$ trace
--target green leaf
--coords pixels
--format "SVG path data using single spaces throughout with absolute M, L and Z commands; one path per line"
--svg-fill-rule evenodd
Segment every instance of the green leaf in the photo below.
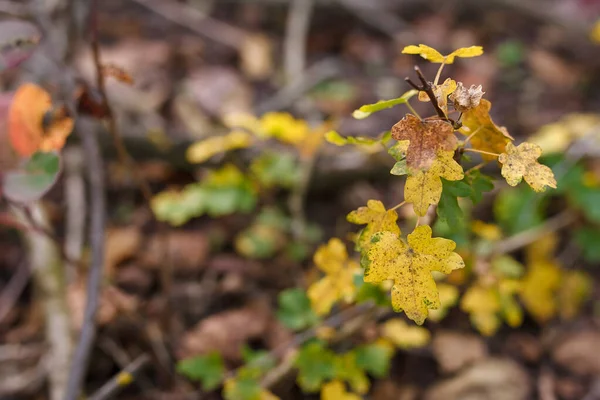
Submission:
M 26 203 L 38 200 L 51 189 L 58 177 L 61 169 L 61 161 L 59 153 L 55 152 L 36 152 L 27 160 L 23 164 L 20 169 L 8 171 L 4 174 L 2 182 L 2 190 L 4 195 L 9 200 L 20 203 Z
M 586 261 L 591 262 L 600 262 L 600 229 L 591 227 L 585 227 L 580 229 L 575 232 L 575 238 L 576 242 L 581 249 L 584 257 Z
M 318 322 L 318 318 L 312 309 L 310 300 L 305 291 L 299 288 L 294 288 L 285 290 L 279 294 L 278 300 L 279 302 L 279 308 L 277 312 L 278 319 L 287 327 L 294 330 L 300 330 L 312 326 Z
M 177 371 L 181 374 L 192 380 L 201 382 L 203 389 L 209 391 L 214 389 L 219 386 L 224 376 L 225 368 L 223 360 L 220 354 L 216 352 L 214 352 L 207 355 L 190 358 L 179 361 L 177 365 Z
M 365 373 L 364 369 L 358 366 L 355 352 L 349 352 L 342 355 L 336 356 L 334 361 L 335 369 L 334 374 L 336 378 L 348 382 L 353 391 L 359 393 L 365 393 L 368 391 L 370 384 L 369 380 Z
M 260 156 L 253 161 L 250 166 L 251 171 L 261 185 L 268 188 L 276 186 L 287 188 L 293 187 L 299 179 L 299 168 L 295 156 L 290 153 L 274 153 L 268 152 Z
M 356 354 L 356 362 L 359 368 L 363 369 L 375 377 L 380 378 L 387 376 L 390 366 L 391 358 L 393 355 L 393 351 L 383 346 L 375 344 L 370 344 L 366 345 L 360 346 L 354 350 Z
M 332 351 L 325 347 L 323 343 L 319 341 L 311 341 L 302 346 L 294 363 L 298 369 L 297 381 L 302 390 L 306 392 L 317 392 L 325 381 L 335 378 L 335 355 Z
M 396 143 L 388 149 L 388 154 L 390 154 L 396 161 L 400 161 L 405 160 L 408 147 L 406 143 L 406 141 L 401 141 Z
M 356 300 L 357 303 L 363 303 L 369 301 L 373 301 L 377 305 L 387 307 L 391 307 L 390 299 L 386 292 L 378 285 L 373 284 L 368 282 L 364 282 L 364 271 L 359 274 L 355 274 L 353 278 L 353 283 L 357 289 Z
M 332 144 L 334 144 L 338 146 L 343 146 L 347 144 L 348 142 L 346 139 L 337 132 L 332 130 L 326 133 L 325 136 L 326 141 Z
M 448 181 L 442 178 L 443 190 L 437 209 L 438 216 L 442 221 L 446 222 L 451 226 L 458 226 L 464 223 L 464 214 L 458 203 L 458 197 L 466 197 L 471 195 L 472 191 L 472 187 L 464 181 Z
M 464 179 L 471 187 L 471 192 L 469 196 L 474 204 L 478 204 L 483 198 L 483 193 L 493 190 L 494 186 L 492 179 L 488 176 L 483 174 L 478 170 L 473 170 L 466 175 Z
M 254 350 L 245 344 L 242 349 L 242 357 L 247 366 L 244 367 L 255 369 L 260 372 L 260 376 L 269 370 L 276 366 L 276 361 L 273 355 L 269 351 L 263 350 Z
M 255 378 L 248 376 L 238 376 L 229 384 L 227 384 L 223 393 L 226 400 L 260 400 L 261 394 L 261 387 L 259 381 Z
M 407 165 L 407 161 L 405 159 L 400 161 L 396 162 L 392 169 L 390 170 L 390 174 L 399 176 L 406 175 L 410 172 Z
M 397 98 L 388 100 L 381 100 L 376 103 L 364 105 L 358 109 L 354 111 L 352 115 L 356 119 L 363 119 L 368 117 L 373 113 L 389 108 L 393 107 L 397 105 L 406 103 L 409 99 L 419 92 L 416 90 L 409 90 L 401 96 Z
M 506 189 L 500 192 L 496 198 L 494 205 L 494 212 L 496 219 L 504 230 L 512 235 L 539 225 L 544 221 L 544 215 L 545 197 L 535 192 L 527 186 L 520 186 L 516 188 Z

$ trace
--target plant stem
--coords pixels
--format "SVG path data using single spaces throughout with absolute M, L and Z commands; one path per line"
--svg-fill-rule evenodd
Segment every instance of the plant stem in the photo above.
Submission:
M 489 152 L 475 149 L 469 148 L 465 148 L 464 151 L 476 153 L 490 155 L 495 157 L 499 157 L 500 155 L 501 154 Z
M 437 85 L 439 81 L 443 68 L 444 70 L 445 63 L 442 63 L 439 68 L 435 77 L 435 79 L 433 83 L 435 85 Z
M 406 204 L 406 201 L 402 201 L 402 202 L 396 205 L 388 210 L 389 211 L 395 210 L 401 207 Z
M 405 103 L 406 105 L 412 113 L 416 116 L 421 120 L 422 120 L 421 116 L 420 116 L 408 101 Z

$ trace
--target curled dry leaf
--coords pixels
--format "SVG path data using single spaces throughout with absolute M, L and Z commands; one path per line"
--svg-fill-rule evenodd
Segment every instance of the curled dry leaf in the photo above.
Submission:
M 67 136 L 71 133 L 74 124 L 73 119 L 67 116 L 62 108 L 53 111 L 50 94 L 36 84 L 26 83 L 20 87 L 16 92 L 9 110 L 8 121 L 10 140 L 13 147 L 18 154 L 25 157 L 30 156 L 37 151 L 48 152 L 63 149 Z
M 556 188 L 556 181 L 552 170 L 548 167 L 538 163 L 537 159 L 541 156 L 542 152 L 541 148 L 534 144 L 525 142 L 516 147 L 511 143 L 507 143 L 505 152 L 499 155 L 498 161 L 503 165 L 501 173 L 509 185 L 516 186 L 524 178 L 531 188 L 537 192 L 541 192 L 545 190 L 546 186 Z
M 437 85 L 433 85 L 432 89 L 437 101 L 439 106 L 447 115 L 448 111 L 448 96 L 454 93 L 457 88 L 457 84 L 453 79 L 448 78 L 441 84 Z M 430 100 L 429 97 L 425 91 L 420 91 L 418 97 L 419 100 L 425 102 Z
M 365 269 L 364 282 L 378 283 L 391 279 L 395 282 L 392 288 L 392 305 L 396 311 L 403 310 L 408 317 L 420 325 L 424 322 L 428 314 L 428 309 L 436 309 L 440 307 L 440 301 L 436 285 L 431 272 L 436 271 L 448 274 L 452 271 L 464 267 L 464 262 L 460 256 L 453 251 L 456 246 L 455 242 L 442 238 L 431 238 L 432 232 L 430 226 L 425 225 L 416 227 L 414 232 L 408 235 L 406 244 L 398 235 L 391 232 L 379 232 L 373 236 L 371 246 L 362 256 L 361 263 Z
M 482 85 L 477 86 L 473 85 L 469 88 L 463 86 L 462 82 L 458 82 L 457 86 L 455 91 L 450 94 L 450 99 L 453 103 L 455 109 L 461 112 L 467 111 L 476 107 L 480 104 L 483 94 L 486 94 L 482 90 Z
M 451 124 L 445 121 L 439 120 L 422 120 L 411 114 L 407 114 L 404 118 L 394 125 L 391 130 L 392 136 L 395 140 L 402 141 L 406 140 L 410 141 L 406 154 L 407 164 L 409 168 L 417 170 L 426 170 L 430 168 L 439 150 L 451 151 L 456 149 L 457 145 L 457 140 L 454 134 L 454 130 Z
M 498 127 L 492 120 L 489 114 L 491 107 L 491 103 L 485 99 L 481 99 L 480 103 L 477 107 L 467 110 L 463 115 L 462 120 L 463 126 L 469 129 L 468 135 L 474 134 L 470 141 L 474 149 L 495 153 L 500 153 L 504 151 L 506 144 L 513 140 L 513 138 L 504 127 Z M 482 154 L 482 158 L 487 161 L 493 160 L 495 157 L 490 155 Z

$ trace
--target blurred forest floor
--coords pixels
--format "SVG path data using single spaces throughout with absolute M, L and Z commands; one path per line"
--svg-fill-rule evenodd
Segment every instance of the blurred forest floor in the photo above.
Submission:
M 361 105 L 398 96 L 409 89 L 404 81 L 417 61 L 428 77 L 435 75 L 435 66 L 400 53 L 405 45 L 423 43 L 445 52 L 464 46 L 481 45 L 486 52 L 481 57 L 447 66 L 445 73 L 468 86 L 480 83 L 493 105 L 492 117 L 519 141 L 569 112 L 600 112 L 600 45 L 589 39 L 589 29 L 600 15 L 600 2 L 583 0 L 403 1 L 316 0 L 309 15 L 289 13 L 287 2 L 274 0 L 240 1 L 106 0 L 99 3 L 102 61 L 123 67 L 136 81 L 130 86 L 110 79 L 108 89 L 126 144 L 153 192 L 195 181 L 194 168 L 185 161 L 184 151 L 191 142 L 225 131 L 221 117 L 236 110 L 257 114 L 280 109 L 314 122 L 332 116 L 339 120 L 338 131 L 345 135 L 377 135 L 397 122 L 406 113 L 399 107 L 360 121 L 352 118 L 352 111 Z M 304 272 L 312 262 L 295 263 L 284 257 L 249 261 L 234 252 L 233 237 L 250 223 L 250 216 L 235 215 L 217 219 L 199 218 L 178 229 L 158 229 L 129 169 L 118 163 L 108 134 L 102 134 L 107 170 L 109 218 L 106 236 L 105 282 L 98 315 L 99 329 L 85 386 L 90 394 L 142 353 L 152 356 L 152 365 L 140 372 L 138 380 L 117 397 L 125 399 L 219 399 L 219 393 L 199 394 L 196 387 L 174 372 L 177 360 L 210 350 L 220 350 L 231 368 L 241 364 L 240 346 L 246 342 L 255 348 L 274 349 L 294 336 L 274 318 L 278 292 L 304 283 Z M 528 317 L 519 329 L 504 327 L 496 336 L 485 340 L 472 329 L 467 316 L 455 309 L 443 322 L 430 328 L 444 335 L 425 350 L 397 354 L 389 378 L 377 381 L 368 397 L 372 400 L 434 398 L 453 398 L 448 393 L 463 390 L 475 399 L 508 400 L 522 386 L 540 400 L 600 399 L 600 330 L 596 311 L 598 295 L 595 291 L 590 305 L 573 322 L 553 321 L 542 327 Z M 0 399 L 42 399 L 46 377 L 36 366 L 45 352 L 42 314 L 29 280 L 26 252 L 17 234 L 2 229 L 0 239 Z M 332 236 L 345 237 L 353 229 L 344 216 L 370 198 L 399 199 L 402 188 L 389 184 L 389 162 L 356 150 L 327 146 L 321 153 L 306 200 L 307 218 L 321 227 L 324 240 Z M 64 179 L 48 194 L 47 203 L 59 236 L 69 242 L 64 217 L 69 202 Z M 70 282 L 68 297 L 75 325 L 81 322 L 85 300 L 85 279 Z M 82 74 L 93 82 L 94 70 L 89 49 L 81 48 L 74 59 Z M 288 378 L 279 384 L 283 399 L 317 398 L 303 395 Z M 446 372 L 443 365 L 454 362 L 478 366 L 455 374 Z M 66 172 L 77 177 L 85 160 L 79 160 Z M 308 33 L 302 33 L 302 17 L 310 20 Z M 477 218 L 491 220 L 484 209 Z M 596 281 L 600 276 L 595 269 L 590 269 Z

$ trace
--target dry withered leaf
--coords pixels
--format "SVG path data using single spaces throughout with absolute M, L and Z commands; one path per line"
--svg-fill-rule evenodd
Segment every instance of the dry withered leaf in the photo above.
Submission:
M 466 366 L 487 356 L 487 349 L 482 339 L 478 335 L 467 334 L 451 331 L 441 331 L 434 336 L 432 344 L 433 353 L 443 371 L 447 373 L 451 373 L 459 370 Z
M 600 347 L 600 332 L 596 330 L 584 330 L 571 333 L 559 339 L 559 343 L 552 349 L 552 357 L 553 361 L 562 367 L 567 369 L 573 373 L 582 376 L 596 376 L 600 374 L 600 359 L 592 349 L 596 349 Z
M 504 127 L 498 127 L 492 120 L 489 114 L 491 107 L 491 103 L 485 99 L 481 99 L 480 104 L 476 107 L 466 111 L 463 115 L 462 120 L 463 126 L 469 128 L 469 135 L 474 134 L 470 141 L 474 149 L 490 152 L 498 154 L 504 152 L 506 144 L 514 139 Z M 487 161 L 494 160 L 494 156 L 482 154 L 482 158 Z
M 462 82 L 458 82 L 456 89 L 451 95 L 450 93 L 450 99 L 453 103 L 456 110 L 463 112 L 476 107 L 480 104 L 483 94 L 486 94 L 482 90 L 482 85 L 477 86 L 473 85 L 469 88 L 463 86 Z
M 509 185 L 516 186 L 524 178 L 534 191 L 539 192 L 543 192 L 547 187 L 556 188 L 557 182 L 551 169 L 547 166 L 540 164 L 537 160 L 542 154 L 541 148 L 534 144 L 525 142 L 515 147 L 511 142 L 506 144 L 505 151 L 499 156 L 498 161 L 503 165 L 501 173 Z
M 455 150 L 457 146 L 457 140 L 454 134 L 454 130 L 451 124 L 442 120 L 421 120 L 412 114 L 408 114 L 391 128 L 392 137 L 398 141 L 402 141 L 406 140 L 410 141 L 406 154 L 406 158 L 408 167 L 417 170 L 427 170 L 432 164 L 437 154 L 438 150 L 451 151 Z
M 489 400 L 526 400 L 530 398 L 530 384 L 527 371 L 517 363 L 509 359 L 489 358 L 473 365 L 457 376 L 441 382 L 430 388 L 424 396 L 424 400 L 461 400 L 469 398 L 477 398 Z
M 135 256 L 139 251 L 142 240 L 142 236 L 138 228 L 133 226 L 122 228 L 114 228 L 106 230 L 105 238 L 106 244 L 105 249 L 105 260 L 104 269 L 106 272 L 108 277 L 112 277 L 117 266 L 124 261 Z
M 243 308 L 225 311 L 207 318 L 201 321 L 183 336 L 179 353 L 179 358 L 185 358 L 196 355 L 205 354 L 211 351 L 219 351 L 225 359 L 233 361 L 240 361 L 242 346 L 249 340 L 261 337 L 265 334 L 272 318 L 272 311 L 268 302 L 264 298 L 250 303 Z

